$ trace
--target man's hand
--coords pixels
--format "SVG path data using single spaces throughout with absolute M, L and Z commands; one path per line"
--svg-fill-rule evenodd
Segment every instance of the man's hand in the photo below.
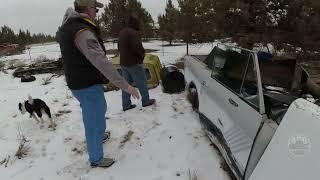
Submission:
M 130 85 L 129 86 L 127 90 L 127 92 L 133 96 L 133 98 L 138 99 L 140 98 L 139 94 L 135 88 Z

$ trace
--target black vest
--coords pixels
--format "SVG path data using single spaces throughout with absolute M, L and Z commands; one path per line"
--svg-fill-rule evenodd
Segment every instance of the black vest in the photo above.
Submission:
M 80 31 L 84 29 L 89 29 L 94 33 L 100 44 L 105 53 L 106 53 L 105 47 L 102 40 L 100 36 L 100 31 L 98 27 L 85 20 L 81 18 L 74 18 L 68 20 L 59 30 L 57 33 L 57 39 L 60 45 L 62 57 L 63 66 L 68 87 L 73 90 L 76 90 L 86 88 L 96 84 L 106 83 L 106 79 L 103 76 L 99 71 L 99 70 L 94 67 L 78 49 L 74 43 L 76 34 Z

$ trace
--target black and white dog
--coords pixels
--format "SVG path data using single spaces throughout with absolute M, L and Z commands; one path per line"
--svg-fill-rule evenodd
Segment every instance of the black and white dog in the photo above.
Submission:
M 42 115 L 45 114 L 47 115 L 50 121 L 50 123 L 49 128 L 53 128 L 53 130 L 56 126 L 52 119 L 51 113 L 49 108 L 43 100 L 39 99 L 34 99 L 30 96 L 29 96 L 27 101 L 26 101 L 23 103 L 19 103 L 19 109 L 22 114 L 26 114 L 24 113 L 27 112 L 31 115 L 29 116 L 32 117 L 39 123 L 43 124 L 44 121 L 43 120 Z M 38 117 L 39 117 L 41 121 L 39 121 Z

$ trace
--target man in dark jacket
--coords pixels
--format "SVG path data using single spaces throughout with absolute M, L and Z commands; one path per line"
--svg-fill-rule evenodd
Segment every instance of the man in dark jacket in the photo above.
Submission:
M 94 22 L 98 8 L 102 8 L 103 4 L 99 3 L 95 0 L 74 0 L 75 11 L 71 7 L 67 10 L 62 24 L 57 33 L 57 39 L 59 43 L 63 60 L 63 65 L 67 84 L 73 94 L 80 103 L 82 113 L 89 159 L 92 167 L 110 167 L 115 161 L 111 158 L 104 158 L 103 149 L 103 140 L 106 127 L 105 112 L 106 114 L 107 106 L 105 99 L 103 87 L 102 88 L 103 80 L 101 74 L 107 78 L 115 85 L 130 94 L 139 99 L 139 93 L 121 77 L 115 69 L 110 61 L 106 57 L 106 51 L 101 38 L 99 29 Z
M 147 81 L 143 64 L 143 60 L 145 55 L 145 51 L 143 47 L 139 33 L 140 27 L 140 23 L 137 17 L 133 16 L 130 16 L 127 22 L 127 27 L 121 30 L 119 37 L 118 48 L 120 52 L 120 64 L 122 68 L 122 76 L 126 79 L 128 83 L 133 84 L 138 88 L 142 98 L 142 106 L 144 107 L 149 106 L 155 103 L 155 99 L 149 99 L 149 94 L 147 85 Z M 130 94 L 122 90 L 122 104 L 124 112 L 125 111 L 133 108 L 137 105 L 132 104 L 130 98 Z

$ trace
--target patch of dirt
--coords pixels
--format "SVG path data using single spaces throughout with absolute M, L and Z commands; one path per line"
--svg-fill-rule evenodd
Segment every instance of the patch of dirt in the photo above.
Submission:
M 59 110 L 58 113 L 53 114 L 57 117 L 59 117 L 65 114 L 71 113 L 73 111 L 69 110 Z
M 131 131 L 127 131 L 129 132 L 124 136 L 122 141 L 120 143 L 119 148 L 125 147 L 124 146 L 127 142 L 131 140 L 131 138 L 134 133 L 134 132 L 130 130 Z

